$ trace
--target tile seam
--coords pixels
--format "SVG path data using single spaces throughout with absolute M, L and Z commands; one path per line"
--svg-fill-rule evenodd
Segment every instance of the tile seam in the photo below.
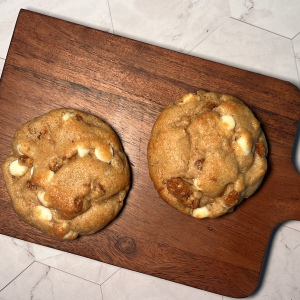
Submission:
M 102 291 L 102 285 L 105 283 L 115 275 L 121 268 L 119 266 L 118 270 L 117 270 L 104 281 L 100 284 L 101 288 Z
M 115 32 L 113 22 L 111 11 L 110 6 L 109 0 L 107 0 L 107 2 L 110 18 L 112 27 L 112 31 L 115 35 Z
M 39 261 L 36 262 L 40 264 L 41 264 L 50 268 L 51 269 L 53 269 L 69 275 L 77 278 L 88 282 L 96 285 L 100 286 L 101 284 L 85 278 L 79 276 L 66 271 L 60 269 Z
M 19 273 L 9 282 L 1 289 L 0 288 L 0 293 L 7 287 L 15 280 L 23 273 L 31 266 L 37 261 L 34 261 L 31 263 Z
M 281 226 L 295 231 L 300 233 L 300 230 L 294 228 L 289 226 L 290 225 L 285 225 Z M 298 220 L 298 222 L 299 222 L 299 221 Z
M 299 34 L 300 36 L 300 32 L 298 32 L 295 36 L 290 39 L 292 40 L 298 36 Z
M 256 25 L 248 23 L 245 21 L 238 19 L 239 18 L 230 17 L 230 19 L 237 21 L 242 23 L 253 27 L 264 31 L 270 33 L 271 33 L 278 36 L 286 39 L 290 40 L 292 39 L 281 34 L 279 34 L 267 29 L 265 29 Z
M 203 42 L 218 29 L 225 23 L 229 21 L 228 20 L 231 18 L 229 16 L 229 18 L 225 20 L 218 26 L 213 30 L 205 37 L 190 50 L 185 53 L 188 54 L 189 54 Z
M 293 40 L 291 40 L 292 49 L 293 51 L 294 57 L 296 68 L 297 73 L 298 77 L 299 87 L 300 85 L 300 70 L 298 68 L 297 59 L 295 50 Z

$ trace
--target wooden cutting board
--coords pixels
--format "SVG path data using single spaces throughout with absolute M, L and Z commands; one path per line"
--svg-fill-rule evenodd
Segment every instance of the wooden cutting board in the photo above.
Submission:
M 300 113 L 300 91 L 290 83 L 164 49 L 21 9 L 15 29 L 0 83 L 1 127 L 0 154 L 2 163 L 11 150 L 11 141 L 15 131 L 21 124 L 54 108 L 70 107 L 86 111 L 99 116 L 111 125 L 119 135 L 130 161 L 132 170 L 132 186 L 122 211 L 118 217 L 99 233 L 72 241 L 60 241 L 47 237 L 21 221 L 13 210 L 2 177 L 0 184 L 0 233 L 122 267 L 231 297 L 244 297 L 250 295 L 257 286 L 270 235 L 277 225 L 287 220 L 300 220 L 300 177 L 292 165 L 291 155 Z M 239 97 L 250 107 L 261 122 L 269 143 L 269 170 L 262 186 L 256 194 L 241 204 L 234 213 L 215 219 L 198 220 L 178 212 L 160 199 L 149 178 L 146 155 L 147 145 L 153 123 L 163 107 L 179 98 L 184 93 L 196 91 L 200 89 L 230 94 Z

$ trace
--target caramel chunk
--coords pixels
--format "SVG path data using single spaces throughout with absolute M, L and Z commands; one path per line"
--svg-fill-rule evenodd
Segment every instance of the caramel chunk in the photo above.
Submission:
M 194 164 L 196 168 L 200 171 L 202 171 L 204 162 L 206 160 L 203 158 L 201 159 L 200 159 L 196 161 L 195 162 Z
M 192 195 L 187 198 L 180 198 L 179 201 L 185 205 L 194 209 L 198 207 L 199 207 L 200 201 L 200 199 L 198 199 Z
M 167 188 L 170 193 L 178 199 L 182 201 L 186 201 L 189 196 L 192 192 L 192 190 L 190 184 L 182 179 L 177 177 L 178 178 L 171 178 L 167 180 Z
M 206 105 L 207 108 L 211 110 L 212 110 L 218 106 L 218 104 L 213 102 L 208 102 Z
M 82 210 L 83 206 L 83 200 L 85 200 L 81 197 L 79 197 L 75 199 L 74 202 L 75 211 L 78 212 L 80 212 Z
M 230 192 L 228 196 L 225 199 L 225 203 L 227 206 L 231 206 L 230 207 L 235 205 L 238 201 L 239 197 L 239 193 L 235 191 L 231 191 L 233 192 Z
M 55 173 L 61 168 L 63 164 L 63 159 L 65 158 L 55 157 L 55 156 L 51 158 L 50 161 L 49 165 L 49 169 Z
M 32 180 L 28 180 L 26 186 L 28 187 L 26 188 L 33 189 L 37 189 L 37 187 Z
M 265 155 L 265 150 L 264 143 L 261 141 L 260 141 L 256 143 L 255 146 L 255 154 L 256 152 L 259 156 L 264 157 Z
M 30 165 L 33 163 L 33 159 L 29 157 L 26 155 L 21 155 L 17 157 L 19 158 L 18 159 L 21 164 Z
M 96 180 L 92 182 L 90 186 L 90 193 L 88 198 L 91 199 L 96 199 L 104 195 L 105 194 L 105 190 L 104 186 L 99 182 L 101 181 Z
M 76 117 L 77 121 L 83 121 L 83 117 L 79 114 L 76 114 Z

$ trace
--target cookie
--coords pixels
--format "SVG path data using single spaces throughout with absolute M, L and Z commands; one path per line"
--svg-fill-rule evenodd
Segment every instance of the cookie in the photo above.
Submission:
M 158 117 L 153 127 L 148 145 L 148 161 L 150 176 L 159 194 L 165 201 L 178 210 L 197 218 L 215 218 L 232 211 L 234 207 L 253 194 L 260 187 L 267 169 L 267 163 L 266 156 L 268 151 L 266 139 L 259 122 L 248 107 L 240 100 L 232 96 L 199 90 L 196 94 L 192 93 L 184 95 L 181 99 L 167 106 Z
M 80 235 L 85 235 L 97 232 L 115 218 L 121 209 L 130 184 L 130 172 L 127 158 L 117 136 L 111 127 L 97 117 L 90 114 L 72 109 L 57 109 L 34 119 L 21 126 L 16 132 L 13 139 L 13 152 L 5 161 L 2 167 L 5 181 L 14 209 L 24 221 L 52 237 L 60 239 L 74 239 Z

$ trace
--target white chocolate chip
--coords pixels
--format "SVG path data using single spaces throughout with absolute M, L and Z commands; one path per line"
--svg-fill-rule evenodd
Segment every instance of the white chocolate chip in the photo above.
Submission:
M 52 218 L 52 214 L 50 210 L 50 209 L 47 208 L 43 206 L 40 205 L 35 207 L 35 213 L 37 218 L 42 219 L 48 221 L 50 221 Z
M 16 160 L 12 162 L 9 167 L 9 171 L 11 175 L 16 176 L 18 177 L 23 175 L 27 172 L 28 168 L 27 166 L 20 165 L 18 161 L 19 160 Z
M 221 116 L 222 123 L 225 125 L 227 130 L 232 130 L 234 129 L 236 124 L 234 118 L 230 115 L 225 115 Z
M 202 191 L 202 188 L 200 187 L 198 179 L 194 179 L 194 182 L 193 183 L 196 190 L 201 191 Z
M 109 150 L 108 151 L 107 147 L 103 147 L 105 148 L 100 147 L 95 149 L 95 154 L 97 158 L 98 159 L 104 162 L 109 163 L 112 159 L 113 155 L 113 151 L 112 147 L 108 145 L 109 146 Z
M 190 94 L 185 94 L 182 98 L 182 102 L 185 103 L 189 102 L 192 98 L 193 99 L 194 94 L 192 93 L 188 93 Z
M 78 156 L 80 157 L 84 157 L 84 156 L 88 155 L 88 154 L 90 151 L 90 149 L 88 149 L 78 146 L 77 150 L 78 152 Z
M 198 199 L 202 199 L 201 198 L 203 194 L 201 191 L 194 191 L 193 194 L 194 197 Z
M 55 173 L 53 171 L 49 170 L 48 172 L 48 176 L 47 181 L 50 182 L 54 176 Z
M 192 212 L 193 217 L 199 218 L 199 219 L 203 218 L 208 217 L 210 213 L 206 206 L 204 206 L 193 210 L 193 214 Z
M 30 171 L 30 177 L 32 177 L 34 169 L 34 167 L 32 167 Z
M 241 155 L 245 156 L 249 155 L 251 151 L 251 147 L 249 139 L 247 139 L 247 137 L 243 135 L 237 140 L 237 143 L 239 147 L 241 150 Z
M 194 93 L 191 93 L 183 95 L 182 99 L 181 99 L 180 103 L 184 104 L 190 101 L 196 97 L 197 100 L 200 100 L 200 96 L 198 95 L 192 94 Z
M 69 238 L 74 236 L 74 231 L 70 230 L 72 231 L 70 231 L 66 234 L 64 235 L 63 239 L 69 239 Z
M 65 121 L 69 120 L 72 116 L 73 118 L 73 114 L 72 114 L 68 112 L 67 112 L 63 115 L 62 119 Z
M 233 187 L 236 192 L 241 193 L 245 188 L 244 178 L 242 177 L 238 178 L 234 183 L 234 187 Z
M 16 148 L 17 148 L 17 152 L 21 155 L 25 155 L 20 151 L 20 145 L 18 144 Z
M 43 206 L 48 207 L 49 205 L 47 201 L 46 201 L 44 197 L 45 195 L 45 191 L 42 190 L 38 192 L 37 195 L 38 200 L 40 201 Z

